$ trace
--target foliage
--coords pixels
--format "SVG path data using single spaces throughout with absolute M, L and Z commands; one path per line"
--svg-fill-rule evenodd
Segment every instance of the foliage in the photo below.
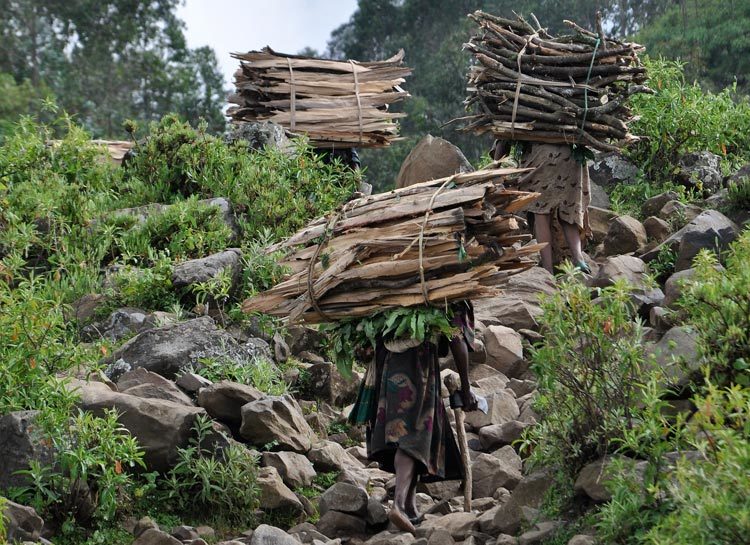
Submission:
M 750 88 L 748 79 L 750 46 L 746 38 L 746 30 L 750 24 L 750 6 L 745 2 L 724 2 L 717 0 L 683 0 L 673 2 L 663 15 L 655 19 L 636 36 L 653 54 L 678 58 L 686 63 L 686 72 L 691 81 L 697 79 L 708 84 L 715 89 L 721 89 L 736 82 L 742 91 L 747 92 Z
M 712 380 L 721 385 L 733 383 L 750 386 L 750 230 L 746 229 L 732 245 L 725 259 L 725 268 L 718 267 L 718 259 L 714 253 L 703 251 L 694 260 L 695 273 L 678 303 L 687 316 L 686 320 L 699 334 L 698 348 L 700 356 L 707 367 Z
M 47 93 L 47 87 L 65 109 L 96 135 L 102 137 L 118 136 L 121 120 L 132 118 L 148 121 L 157 119 L 169 112 L 176 112 L 183 118 L 196 122 L 201 117 L 209 121 L 212 131 L 221 131 L 225 125 L 222 110 L 225 93 L 215 54 L 209 47 L 193 49 L 187 47 L 183 23 L 175 16 L 179 0 L 152 0 L 144 3 L 125 0 L 52 2 L 37 0 L 1 0 L 0 7 L 4 17 L 0 20 L 0 72 L 10 73 L 17 83 L 28 81 L 36 93 Z
M 143 269 L 129 265 L 122 266 L 112 274 L 111 279 L 114 286 L 108 293 L 111 299 L 108 308 L 126 306 L 148 310 L 165 309 L 178 301 L 172 285 L 172 260 L 162 253 L 154 257 L 150 268 Z
M 652 58 L 644 61 L 649 73 L 650 85 L 656 92 L 652 95 L 644 94 L 634 95 L 631 100 L 633 113 L 640 118 L 632 125 L 633 132 L 644 137 L 642 141 L 634 145 L 629 152 L 633 160 L 642 168 L 648 179 L 660 184 L 671 181 L 677 160 L 681 154 L 694 151 L 708 151 L 721 155 L 731 164 L 736 166 L 750 159 L 750 100 L 738 94 L 735 86 L 728 87 L 717 93 L 705 91 L 697 84 L 686 81 L 684 71 L 685 65 L 679 62 Z
M 670 276 L 674 273 L 674 269 L 677 258 L 677 251 L 668 245 L 664 245 L 659 251 L 655 259 L 650 262 L 648 266 L 651 273 L 658 282 L 663 283 Z
M 6 523 L 5 508 L 7 503 L 7 499 L 0 495 L 0 543 L 3 543 L 5 541 L 7 532 L 6 527 Z
M 195 436 L 191 439 L 189 447 L 178 450 L 178 461 L 160 484 L 166 504 L 181 512 L 210 513 L 216 519 L 240 525 L 248 525 L 253 522 L 254 512 L 259 506 L 259 489 L 256 483 L 258 460 L 256 455 L 239 443 L 233 443 L 219 452 L 213 452 L 209 447 L 212 434 L 216 433 L 209 418 L 198 416 L 195 425 Z
M 524 435 L 524 447 L 531 452 L 532 462 L 557 465 L 565 468 L 573 475 L 585 464 L 610 452 L 612 442 L 621 437 L 623 428 L 634 418 L 633 409 L 639 395 L 637 386 L 640 368 L 643 362 L 642 329 L 640 322 L 634 320 L 634 311 L 627 286 L 621 282 L 600 290 L 596 300 L 592 300 L 589 290 L 570 270 L 558 280 L 559 291 L 545 299 L 542 305 L 543 311 L 540 321 L 545 339 L 544 343 L 531 349 L 532 369 L 540 381 L 535 406 L 543 420 Z
M 352 367 L 356 359 L 356 352 L 367 347 L 374 349 L 379 338 L 389 339 L 415 339 L 419 341 L 432 340 L 441 336 L 452 337 L 455 331 L 451 323 L 451 312 L 436 307 L 414 306 L 412 307 L 400 307 L 380 312 L 368 317 L 345 320 L 340 321 L 326 328 L 329 333 L 329 351 L 340 372 L 345 376 L 351 376 Z
M 13 497 L 22 503 L 32 505 L 44 518 L 61 525 L 63 531 L 72 529 L 74 523 L 104 522 L 112 520 L 133 482 L 130 473 L 136 466 L 144 467 L 143 454 L 135 439 L 117 422 L 117 414 L 113 411 L 107 411 L 102 419 L 90 413 L 80 412 L 66 423 L 66 417 L 62 415 L 55 432 L 50 438 L 55 457 L 55 466 L 41 466 L 37 461 L 30 462 L 30 469 L 22 472 L 29 477 L 30 485 L 14 492 Z
M 744 176 L 730 182 L 727 186 L 729 203 L 734 208 L 740 210 L 750 210 L 750 176 Z
M 214 382 L 225 380 L 249 385 L 269 395 L 283 395 L 288 393 L 288 386 L 284 380 L 281 369 L 271 362 L 262 358 L 247 360 L 225 357 L 206 357 L 199 360 L 199 365 L 192 371 Z
M 13 125 L 21 115 L 27 115 L 31 113 L 33 108 L 39 104 L 49 93 L 44 89 L 36 90 L 29 80 L 24 80 L 19 83 L 16 82 L 12 75 L 0 72 L 0 141 L 5 134 L 12 132 Z
M 224 197 L 231 202 L 245 237 L 250 238 L 269 230 L 275 238 L 287 236 L 303 226 L 311 219 L 328 212 L 352 194 L 357 185 L 360 174 L 336 165 L 327 165 L 302 141 L 293 153 L 272 148 L 250 153 L 243 141 L 230 144 L 207 134 L 205 124 L 194 129 L 174 116 L 166 116 L 160 123 L 151 125 L 149 136 L 139 144 L 135 158 L 128 163 L 126 170 L 126 198 L 121 202 L 126 207 L 142 202 L 173 202 L 192 194 L 201 198 Z

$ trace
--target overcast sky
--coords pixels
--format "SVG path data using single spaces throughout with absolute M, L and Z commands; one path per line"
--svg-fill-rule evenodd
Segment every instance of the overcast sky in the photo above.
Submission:
M 331 31 L 348 20 L 357 7 L 357 0 L 187 0 L 178 10 L 178 15 L 186 24 L 186 37 L 191 48 L 208 45 L 214 48 L 228 87 L 232 82 L 232 75 L 238 66 L 238 61 L 230 57 L 230 52 L 258 50 L 267 45 L 279 52 L 296 53 L 308 45 L 322 53 L 326 47 Z

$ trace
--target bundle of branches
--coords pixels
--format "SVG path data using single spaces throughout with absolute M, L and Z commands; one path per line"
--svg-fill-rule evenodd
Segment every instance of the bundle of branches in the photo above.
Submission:
M 598 33 L 590 32 L 569 21 L 564 22 L 574 31 L 570 35 L 555 37 L 549 35 L 532 15 L 534 26 L 520 17 L 510 20 L 477 11 L 469 16 L 481 29 L 464 47 L 472 52 L 476 62 L 469 72 L 466 108 L 475 107 L 479 113 L 464 119 L 470 120 L 464 129 L 480 133 L 491 132 L 499 139 L 555 143 L 580 144 L 604 151 L 612 151 L 639 139 L 628 130 L 628 123 L 634 118 L 626 103 L 631 94 L 653 92 L 644 85 L 647 75 L 637 56 L 645 49 L 641 45 L 606 38 L 598 21 Z
M 540 245 L 528 243 L 530 235 L 519 233 L 523 221 L 513 214 L 538 197 L 539 194 L 506 189 L 504 184 L 516 178 L 528 169 L 501 169 L 495 164 L 488 169 L 455 175 L 352 201 L 327 218 L 318 219 L 283 242 L 269 248 L 267 252 L 290 251 L 282 263 L 290 269 L 288 277 L 273 288 L 245 301 L 242 309 L 247 312 L 261 312 L 294 321 L 313 323 L 369 316 L 388 309 L 426 304 L 441 307 L 453 301 L 493 296 L 507 277 L 534 265 L 530 256 L 540 250 Z
M 399 86 L 412 71 L 402 64 L 404 50 L 388 60 L 375 62 L 338 61 L 280 54 L 268 48 L 232 56 L 241 61 L 240 69 L 235 72 L 236 91 L 228 100 L 236 105 L 227 110 L 233 122 L 254 121 L 271 121 L 279 124 L 293 134 L 306 134 L 314 147 L 378 147 L 387 146 L 398 137 L 398 126 L 395 120 L 406 114 L 388 112 L 388 106 L 410 96 Z

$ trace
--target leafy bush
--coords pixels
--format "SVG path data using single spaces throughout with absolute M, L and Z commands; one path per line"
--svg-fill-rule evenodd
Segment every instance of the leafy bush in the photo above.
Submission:
M 693 326 L 699 335 L 699 353 L 713 380 L 722 385 L 733 383 L 750 386 L 750 229 L 746 229 L 732 245 L 726 256 L 724 269 L 718 266 L 719 262 L 715 254 L 704 250 L 694 260 L 695 275 L 684 292 L 679 304 L 687 316 L 686 321 Z
M 216 433 L 209 418 L 199 416 L 195 425 L 195 435 L 187 448 L 179 449 L 179 460 L 160 484 L 162 495 L 168 506 L 181 512 L 210 514 L 214 519 L 239 525 L 250 525 L 259 505 L 259 490 L 256 482 L 258 457 L 240 443 L 233 443 L 221 452 L 214 453 L 206 447 L 212 434 Z
M 23 472 L 28 476 L 31 485 L 13 492 L 13 497 L 23 503 L 31 505 L 48 521 L 62 525 L 63 531 L 72 529 L 73 523 L 86 524 L 92 521 L 98 523 L 112 520 L 124 496 L 128 494 L 133 482 L 130 473 L 136 466 L 145 467 L 142 460 L 143 454 L 136 441 L 118 422 L 116 412 L 110 411 L 102 419 L 89 413 L 80 412 L 68 422 L 62 417 L 50 439 L 55 455 L 55 466 L 42 466 L 36 461 L 30 462 L 30 469 Z
M 734 181 L 730 182 L 727 188 L 728 192 L 729 203 L 733 208 L 741 210 L 746 210 L 750 209 L 750 177 L 744 176 Z
M 112 282 L 114 286 L 108 293 L 111 298 L 109 308 L 117 306 L 127 306 L 139 308 L 146 310 L 161 310 L 177 303 L 177 295 L 172 285 L 172 260 L 163 253 L 153 257 L 152 266 L 147 269 L 143 269 L 128 265 L 123 266 L 112 275 Z
M 686 82 L 684 74 L 684 65 L 678 61 L 644 59 L 650 78 L 650 86 L 657 92 L 652 95 L 634 95 L 631 100 L 634 114 L 641 117 L 633 124 L 633 132 L 646 138 L 631 148 L 630 153 L 633 160 L 641 167 L 648 178 L 660 184 L 671 180 L 674 167 L 679 156 L 686 152 L 707 150 L 725 157 L 730 164 L 737 165 L 750 157 L 750 99 L 738 95 L 734 86 L 717 93 L 705 91 L 696 83 Z
M 271 362 L 261 358 L 250 360 L 241 360 L 225 357 L 206 357 L 199 360 L 199 366 L 192 371 L 214 382 L 225 380 L 250 385 L 269 395 L 284 395 L 290 390 L 283 378 L 281 369 Z
M 531 452 L 532 462 L 563 467 L 573 475 L 586 463 L 611 452 L 613 442 L 622 436 L 623 430 L 634 417 L 633 411 L 639 396 L 640 369 L 644 359 L 641 323 L 635 320 L 627 285 L 620 283 L 600 290 L 597 299 L 593 300 L 587 287 L 569 270 L 558 282 L 559 291 L 542 302 L 543 314 L 540 319 L 545 341 L 531 350 L 532 368 L 539 381 L 535 407 L 543 418 L 539 424 L 528 429 L 524 437 L 524 447 Z

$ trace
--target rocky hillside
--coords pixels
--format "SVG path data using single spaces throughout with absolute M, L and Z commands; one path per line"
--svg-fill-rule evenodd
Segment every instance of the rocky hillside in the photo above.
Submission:
M 747 448 L 747 330 L 750 320 L 721 305 L 722 299 L 748 309 L 750 236 L 745 228 L 750 212 L 736 187 L 747 187 L 748 167 L 724 177 L 718 156 L 705 153 L 680 158 L 675 182 L 701 192 L 664 192 L 647 199 L 622 200 L 623 187 L 637 187 L 638 167 L 619 155 L 600 156 L 591 165 L 595 201 L 589 211 L 593 229 L 590 276 L 565 273 L 556 278 L 538 266 L 511 278 L 502 296 L 476 302 L 477 350 L 472 354 L 471 385 L 488 400 L 489 412 L 466 414 L 473 480 L 473 511 L 464 513 L 460 481 L 420 484 L 418 503 L 425 516 L 415 536 L 398 532 L 386 522 L 394 487 L 394 477 L 367 460 L 363 432 L 345 422 L 361 375 L 346 380 L 330 361 L 324 332 L 304 326 L 285 327 L 237 312 L 236 305 L 246 294 L 272 284 L 280 273 L 258 251 L 272 235 L 281 236 L 348 196 L 359 180 L 317 163 L 304 148 L 241 152 L 257 158 L 249 165 L 235 158 L 237 143 L 192 147 L 195 135 L 185 126 L 171 125 L 152 135 L 129 165 L 111 170 L 99 163 L 83 137 L 65 140 L 61 151 L 49 150 L 35 128 L 4 145 L 3 171 L 14 167 L 37 183 L 38 202 L 19 176 L 0 186 L 8 207 L 0 216 L 5 231 L 0 243 L 3 318 L 0 387 L 0 486 L 5 532 L 11 542 L 174 544 L 449 544 L 636 543 L 636 535 L 668 528 L 669 516 L 688 517 L 681 494 L 688 495 L 691 467 L 722 476 L 723 463 L 739 463 L 729 447 Z M 729 533 L 747 528 L 747 505 L 722 523 Z M 719 423 L 701 402 L 726 413 Z M 734 339 L 738 349 L 729 355 L 722 344 Z M 306 192 L 302 205 L 294 207 L 295 192 Z M 717 527 L 714 543 L 729 543 Z M 729 472 L 749 470 L 747 459 Z M 737 484 L 736 494 L 747 493 L 747 482 Z M 78 193 L 81 205 L 64 209 Z M 223 186 L 213 180 L 235 172 Z M 719 510 L 737 506 L 727 497 Z M 20 144 L 30 140 L 36 157 Z

